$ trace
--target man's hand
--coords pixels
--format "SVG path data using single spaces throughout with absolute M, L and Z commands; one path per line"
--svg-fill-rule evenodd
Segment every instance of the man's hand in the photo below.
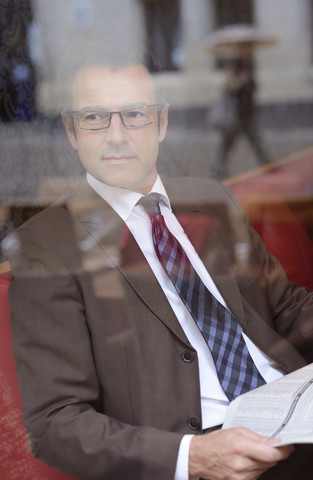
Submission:
M 194 437 L 191 442 L 189 458 L 189 472 L 191 476 L 200 477 L 204 479 L 215 480 L 255 480 L 268 469 L 274 466 L 280 461 L 287 458 L 294 450 L 294 446 L 288 446 L 277 448 L 274 447 L 279 441 L 262 436 L 242 427 L 225 430 L 220 430 Z

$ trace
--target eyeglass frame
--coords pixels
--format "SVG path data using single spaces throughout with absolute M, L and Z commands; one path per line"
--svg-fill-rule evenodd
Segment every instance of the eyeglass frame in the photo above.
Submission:
M 166 104 L 148 104 L 150 105 L 145 105 L 132 107 L 128 108 L 118 111 L 108 111 L 97 109 L 91 110 L 85 109 L 79 110 L 67 111 L 66 114 L 71 117 L 72 122 L 73 124 L 73 115 L 81 113 L 94 113 L 98 112 L 99 113 L 103 112 L 109 114 L 109 118 L 108 125 L 104 127 L 96 128 L 87 128 L 81 127 L 78 120 L 78 125 L 81 130 L 89 131 L 93 131 L 104 130 L 109 128 L 111 124 L 112 114 L 119 114 L 122 123 L 125 128 L 142 128 L 152 124 L 154 120 L 143 125 L 129 125 L 125 124 L 122 114 L 129 111 L 135 110 L 141 108 L 158 107 L 158 115 L 159 119 L 162 111 Z

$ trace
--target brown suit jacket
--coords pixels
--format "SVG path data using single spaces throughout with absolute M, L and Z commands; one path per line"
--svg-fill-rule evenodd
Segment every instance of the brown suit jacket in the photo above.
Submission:
M 185 433 L 201 433 L 200 393 L 197 354 L 185 335 L 149 266 L 118 215 L 87 186 L 79 194 L 47 209 L 23 225 L 16 234 L 8 255 L 15 276 L 10 288 L 13 342 L 20 386 L 22 391 L 25 424 L 29 433 L 34 454 L 51 465 L 85 480 L 122 479 L 173 479 L 180 440 Z M 165 183 L 175 213 L 181 217 L 191 238 L 225 300 L 248 336 L 265 352 L 288 372 L 301 367 L 313 357 L 313 295 L 289 282 L 276 259 L 270 256 L 258 236 L 251 231 L 245 214 L 225 187 L 211 180 L 168 179 Z

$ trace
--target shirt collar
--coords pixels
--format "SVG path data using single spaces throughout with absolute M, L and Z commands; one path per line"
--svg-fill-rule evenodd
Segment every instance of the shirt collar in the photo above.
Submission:
M 97 179 L 87 172 L 87 181 L 93 190 L 105 200 L 116 212 L 124 221 L 126 220 L 137 203 L 144 195 L 140 193 L 118 187 L 107 185 Z M 158 175 L 155 183 L 149 193 L 158 193 L 166 205 L 170 208 L 170 202 L 164 186 L 159 175 Z

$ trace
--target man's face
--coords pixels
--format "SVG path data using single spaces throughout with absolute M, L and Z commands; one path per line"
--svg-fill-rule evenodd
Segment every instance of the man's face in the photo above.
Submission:
M 134 128 L 128 128 L 124 126 L 118 113 L 112 115 L 110 127 L 102 130 L 83 130 L 79 127 L 77 115 L 73 115 L 74 131 L 69 117 L 63 114 L 63 120 L 69 140 L 78 153 L 80 159 L 86 170 L 97 179 L 109 185 L 125 188 L 145 194 L 149 192 L 155 181 L 157 175 L 156 168 L 156 162 L 160 143 L 166 135 L 167 123 L 168 105 L 162 111 L 159 125 L 157 108 L 154 108 L 153 122 L 147 126 Z M 151 105 L 156 103 L 155 91 L 149 74 L 143 66 L 138 65 L 112 71 L 109 67 L 88 67 L 79 72 L 73 85 L 72 104 L 73 111 L 90 110 L 118 111 L 145 105 Z

